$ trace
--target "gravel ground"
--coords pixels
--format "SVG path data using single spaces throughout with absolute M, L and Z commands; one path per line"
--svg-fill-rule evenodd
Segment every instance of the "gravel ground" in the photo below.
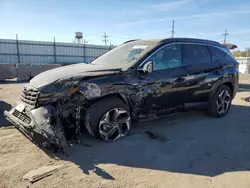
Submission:
M 241 188 L 250 187 L 250 149 L 248 144 L 250 143 L 250 102 L 245 102 L 240 98 L 250 96 L 250 76 L 242 75 L 240 81 L 240 89 L 233 102 L 232 107 L 229 113 L 226 117 L 219 119 L 215 119 L 208 116 L 201 112 L 190 112 L 175 114 L 156 120 L 135 124 L 132 130 L 132 134 L 123 140 L 111 143 L 106 143 L 85 135 L 81 138 L 81 143 L 76 145 L 73 143 L 69 150 L 70 156 L 65 158 L 56 159 L 48 155 L 29 141 L 6 121 L 0 115 L 0 187 L 58 187 L 62 188 L 71 187 L 139 187 L 168 187 L 175 188 L 179 187 L 192 188 L 218 188 L 239 187 Z M 0 84 L 0 113 L 2 114 L 5 109 L 9 109 L 14 102 L 18 99 L 20 91 L 24 84 L 20 83 L 6 84 Z M 49 164 L 64 164 L 65 168 L 56 173 L 37 182 L 32 184 L 22 178 L 27 172 Z M 156 139 L 142 133 L 149 131 L 156 135 Z

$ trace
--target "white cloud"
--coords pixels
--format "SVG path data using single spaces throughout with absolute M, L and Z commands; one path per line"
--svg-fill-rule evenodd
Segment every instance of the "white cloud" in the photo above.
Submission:
M 176 1 L 177 0 L 169 2 L 162 3 L 156 4 L 149 7 L 155 9 L 153 10 L 162 11 L 166 11 L 175 9 L 182 8 L 182 6 L 194 0 L 180 0 Z
M 160 22 L 164 22 L 170 20 L 177 20 L 184 19 L 197 18 L 201 18 L 211 16 L 216 16 L 224 14 L 220 12 L 218 13 L 214 13 L 202 14 L 190 15 L 186 16 L 172 17 L 168 17 L 156 19 L 146 20 L 141 20 L 132 22 L 128 22 L 120 24 L 120 26 L 125 26 L 141 24 L 151 23 Z
M 159 22 L 163 22 L 171 20 L 178 20 L 191 19 L 195 19 L 206 18 L 206 19 L 210 17 L 218 17 L 218 18 L 222 16 L 227 16 L 229 17 L 233 15 L 246 14 L 250 14 L 250 10 L 236 10 L 238 11 L 230 12 L 231 13 L 225 12 L 215 12 L 200 14 L 189 15 L 185 16 L 173 17 L 167 17 L 155 19 L 141 20 L 136 21 L 132 22 L 128 22 L 120 24 L 119 26 L 128 26 L 132 25 L 143 24 Z

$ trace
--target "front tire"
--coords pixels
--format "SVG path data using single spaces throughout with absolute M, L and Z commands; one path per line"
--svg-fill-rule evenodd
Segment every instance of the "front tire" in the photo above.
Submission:
M 211 116 L 219 118 L 225 116 L 228 112 L 231 106 L 232 98 L 232 93 L 231 89 L 227 86 L 225 85 L 223 85 L 219 87 L 215 93 L 210 103 L 208 108 L 208 112 Z
M 125 136 L 126 136 L 130 129 L 131 123 L 131 119 L 129 107 L 123 101 L 118 98 L 114 97 L 107 97 L 96 102 L 86 111 L 84 121 L 85 121 L 85 125 L 90 135 L 97 137 L 95 138 L 100 138 L 108 142 L 117 140 Z

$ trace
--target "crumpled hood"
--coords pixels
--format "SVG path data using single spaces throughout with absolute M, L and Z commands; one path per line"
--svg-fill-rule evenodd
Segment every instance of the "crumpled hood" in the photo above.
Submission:
M 118 71 L 122 69 L 123 68 L 112 65 L 105 65 L 95 64 L 91 64 L 77 63 L 79 64 L 75 64 L 61 67 L 50 70 L 44 72 L 39 74 L 32 79 L 30 81 L 30 85 L 31 85 L 36 88 L 40 88 L 44 86 L 48 85 L 64 78 L 72 76 L 83 76 L 87 73 L 89 72 L 93 72 L 93 76 L 95 75 L 94 72 L 98 72 L 99 73 L 103 71 L 103 74 L 108 71 Z

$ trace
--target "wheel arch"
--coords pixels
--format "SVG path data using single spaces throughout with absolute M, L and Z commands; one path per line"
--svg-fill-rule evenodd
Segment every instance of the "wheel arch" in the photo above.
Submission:
M 98 132 L 98 126 L 97 125 L 100 117 L 104 115 L 103 113 L 108 111 L 105 110 L 109 110 L 113 108 L 117 108 L 119 106 L 117 105 L 123 106 L 122 108 L 126 110 L 127 113 L 130 113 L 130 108 L 123 99 L 122 96 L 117 94 L 118 93 L 114 93 L 112 94 L 106 95 L 102 97 L 89 101 L 89 106 L 86 110 L 84 116 L 84 124 L 90 135 L 95 136 L 98 138 L 100 138 L 100 132 Z
M 233 95 L 234 89 L 233 84 L 231 82 L 227 81 L 222 84 L 228 86 L 231 90 L 231 91 Z
M 224 81 L 217 82 L 212 89 L 212 91 L 210 97 L 210 101 L 214 95 L 219 88 L 220 86 L 225 85 L 229 87 L 232 93 L 233 96 L 234 91 L 234 87 L 231 81 L 229 80 L 222 80 Z
M 126 94 L 120 93 L 110 93 L 108 94 L 107 94 L 96 99 L 91 100 L 91 102 L 92 104 L 100 100 L 102 100 L 106 98 L 114 97 L 118 98 L 122 101 L 129 106 L 131 112 L 132 106 L 132 105 L 129 99 L 130 98 L 125 95 Z

